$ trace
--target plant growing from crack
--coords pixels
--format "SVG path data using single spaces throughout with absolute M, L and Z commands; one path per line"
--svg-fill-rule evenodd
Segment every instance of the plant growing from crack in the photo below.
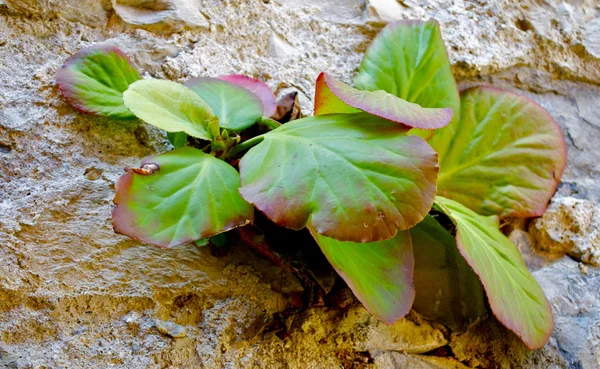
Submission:
M 325 256 L 361 302 L 377 318 L 390 324 L 406 315 L 412 306 L 430 319 L 436 319 L 459 330 L 485 316 L 486 302 L 499 321 L 519 336 L 530 349 L 541 348 L 553 330 L 552 312 L 542 290 L 528 270 L 518 250 L 499 230 L 499 219 L 541 216 L 555 190 L 565 166 L 565 142 L 557 125 L 544 109 L 527 98 L 490 87 L 477 87 L 458 92 L 437 22 L 403 21 L 387 25 L 369 46 L 355 81 L 356 89 L 322 72 L 316 82 L 315 115 L 281 125 L 270 118 L 276 107 L 274 95 L 265 83 L 239 75 L 191 79 L 184 83 L 142 78 L 124 54 L 115 47 L 104 46 L 87 49 L 70 58 L 56 76 L 66 101 L 82 112 L 122 119 L 138 118 L 166 131 L 175 149 L 144 160 L 140 168 L 131 168 L 117 181 L 112 223 L 116 232 L 165 248 L 195 241 L 199 244 L 238 227 L 248 230 L 257 210 L 275 224 L 295 230 L 307 228 Z M 197 148 L 188 146 L 188 136 L 201 143 Z

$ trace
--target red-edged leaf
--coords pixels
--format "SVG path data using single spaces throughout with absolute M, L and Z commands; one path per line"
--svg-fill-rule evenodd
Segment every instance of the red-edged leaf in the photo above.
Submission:
M 566 162 L 566 148 L 563 136 L 558 126 L 546 110 L 529 99 L 516 94 L 489 87 L 476 87 L 463 92 L 461 98 L 461 119 L 453 125 L 453 131 L 444 130 L 436 133 L 436 140 L 451 143 L 442 145 L 430 142 L 440 155 L 439 194 L 460 202 L 480 214 L 489 215 L 528 217 L 542 215 L 561 178 Z
M 314 115 L 320 115 L 336 113 L 355 113 L 360 112 L 360 110 L 349 105 L 337 97 L 331 90 L 326 81 L 327 75 L 323 72 L 321 72 L 316 80 L 315 90 Z
M 394 238 L 385 241 L 366 243 L 360 243 L 344 242 L 323 236 L 309 227 L 311 233 L 325 255 L 339 275 L 343 278 L 359 300 L 372 315 L 386 323 L 391 324 L 403 317 L 410 311 L 415 295 L 413 284 L 413 277 L 414 261 L 410 234 L 407 230 L 398 232 Z
M 411 128 L 434 129 L 441 128 L 447 125 L 452 118 L 452 108 L 423 108 L 417 104 L 406 101 L 382 90 L 374 91 L 364 91 L 358 90 L 322 72 L 317 79 L 315 99 L 315 115 L 334 113 L 351 113 L 360 110 L 394 122 L 401 123 Z
M 256 95 L 261 101 L 263 105 L 263 115 L 270 117 L 275 113 L 277 105 L 275 97 L 273 93 L 267 84 L 259 80 L 241 75 L 224 75 L 217 78 L 230 82 L 247 89 Z
M 553 320 L 552 311 L 543 291 L 535 279 L 530 273 L 518 249 L 500 232 L 497 215 L 488 217 L 477 214 L 466 207 L 455 201 L 438 196 L 436 206 L 448 215 L 455 224 L 457 231 L 456 235 L 457 245 L 461 253 L 479 277 L 487 294 L 491 309 L 500 322 L 522 339 L 525 344 L 531 349 L 539 349 L 545 345 L 553 331 Z
M 112 212 L 114 229 L 118 233 L 162 247 L 170 247 L 212 236 L 250 222 L 253 218 L 253 207 L 241 198 L 238 191 L 240 181 L 238 172 L 231 166 L 225 162 L 194 148 L 184 147 L 144 160 L 141 168 L 129 169 L 116 183 L 115 207 Z
M 458 120 L 460 107 L 459 96 L 446 49 L 441 34 L 439 24 L 434 20 L 425 21 L 411 20 L 402 20 L 389 24 L 380 31 L 367 50 L 360 67 L 359 72 L 355 80 L 355 84 L 358 89 L 372 91 L 383 90 L 407 101 L 418 104 L 425 108 L 453 108 L 453 123 Z M 418 134 L 424 137 L 430 137 L 432 132 L 417 130 L 413 130 L 410 134 Z M 452 130 L 452 123 L 444 130 Z M 435 133 L 432 140 L 436 140 Z
M 101 45 L 81 50 L 69 58 L 61 69 L 57 71 L 56 76 L 58 85 L 62 94 L 70 105 L 82 112 L 90 114 L 107 116 L 117 119 L 131 119 L 135 117 L 125 106 L 123 102 L 123 92 L 127 90 L 130 84 L 141 79 L 139 72 L 134 68 L 126 55 L 117 47 L 106 45 Z
M 266 134 L 262 142 L 248 151 L 240 162 L 240 172 L 243 186 L 239 191 L 245 199 L 253 204 L 276 223 L 294 229 L 302 229 L 308 222 L 319 234 L 344 241 L 363 242 L 380 241 L 394 237 L 397 231 L 409 228 L 420 222 L 430 209 L 436 189 L 437 167 L 437 155 L 422 138 L 406 135 L 407 130 L 404 126 L 364 113 L 350 114 L 330 114 L 300 119 L 284 125 Z

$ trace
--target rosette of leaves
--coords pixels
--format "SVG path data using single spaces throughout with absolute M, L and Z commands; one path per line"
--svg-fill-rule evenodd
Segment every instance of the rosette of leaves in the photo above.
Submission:
M 523 96 L 482 85 L 458 93 L 437 21 L 402 21 L 388 25 L 379 33 L 366 52 L 355 81 L 357 89 L 368 91 L 383 91 L 426 108 L 451 107 L 454 112 L 452 122 L 444 128 L 431 132 L 416 129 L 409 133 L 428 138 L 429 145 L 439 154 L 440 168 L 436 201 L 432 214 L 450 219 L 452 226 L 438 227 L 428 219 L 411 229 L 415 252 L 421 250 L 445 250 L 446 262 L 423 256 L 416 270 L 423 288 L 422 295 L 432 300 L 441 295 L 432 305 L 440 306 L 453 304 L 457 296 L 471 302 L 460 309 L 424 309 L 427 313 L 454 321 L 474 321 L 482 314 L 480 294 L 473 278 L 475 272 L 484 289 L 490 308 L 499 321 L 516 334 L 531 349 L 542 348 L 554 329 L 551 309 L 541 289 L 527 268 L 518 250 L 499 230 L 499 220 L 504 218 L 538 216 L 543 213 L 559 182 L 566 164 L 566 146 L 559 127 L 545 109 Z M 440 271 L 457 276 L 454 285 L 445 285 L 446 280 L 430 277 L 440 275 Z M 456 262 L 455 253 L 447 251 L 452 246 L 456 247 L 471 270 L 461 268 L 462 261 Z M 421 301 L 417 290 L 417 300 L 422 307 L 427 302 Z
M 437 22 L 404 21 L 385 26 L 366 52 L 354 88 L 322 72 L 316 81 L 315 115 L 281 125 L 268 118 L 275 110 L 275 97 L 266 84 L 244 76 L 200 77 L 181 83 L 142 78 L 122 52 L 109 46 L 85 50 L 71 57 L 57 75 L 59 86 L 69 103 L 83 112 L 121 119 L 136 117 L 165 131 L 176 149 L 144 160 L 140 168 L 129 168 L 117 183 L 112 222 L 116 232 L 166 248 L 193 241 L 203 245 L 207 239 L 252 222 L 255 208 L 276 224 L 293 230 L 308 229 L 328 260 L 369 312 L 386 323 L 394 323 L 413 307 L 426 316 L 459 330 L 483 318 L 487 310 L 485 298 L 496 317 L 532 348 L 542 347 L 552 331 L 552 315 L 544 294 L 527 269 L 516 247 L 499 231 L 499 218 L 536 216 L 543 213 L 565 167 L 565 144 L 557 125 L 542 107 L 521 96 L 487 87 L 458 92 Z

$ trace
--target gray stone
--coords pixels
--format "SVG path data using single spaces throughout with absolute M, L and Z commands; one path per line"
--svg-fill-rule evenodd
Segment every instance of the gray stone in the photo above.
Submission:
M 357 348 L 362 351 L 398 351 L 411 354 L 419 354 L 428 352 L 448 344 L 448 340 L 440 329 L 435 327 L 425 320 L 413 314 L 408 318 L 402 319 L 394 324 L 389 325 L 379 322 L 371 325 L 368 329 L 364 342 L 357 344 Z
M 291 57 L 297 54 L 298 52 L 297 50 L 281 37 L 275 33 L 272 33 L 268 40 L 267 45 L 267 49 L 270 56 L 277 58 L 282 58 Z
M 274 2 L 286 8 L 297 10 L 323 20 L 344 24 L 355 24 L 363 21 L 365 8 L 364 0 L 306 0 L 302 1 L 292 0 L 274 0 Z
M 400 20 L 406 17 L 406 10 L 398 1 L 394 0 L 368 0 L 367 3 L 368 16 L 368 20 L 372 22 L 376 22 L 387 23 L 395 21 Z
M 549 301 L 552 306 L 555 319 L 554 337 L 556 344 L 565 360 L 569 362 L 569 368 L 594 369 L 600 367 L 600 300 L 597 295 L 600 290 L 600 268 L 587 268 L 587 273 L 582 273 L 577 262 L 565 258 L 551 266 L 535 272 L 534 275 L 544 290 Z
M 584 29 L 584 33 L 583 44 L 589 53 L 595 57 L 600 59 L 600 17 L 597 17 L 592 21 L 586 24 Z
M 201 12 L 201 5 L 199 1 L 191 0 L 156 0 L 152 1 L 144 0 L 112 0 L 112 6 L 115 11 L 126 23 L 138 26 L 154 26 L 153 29 L 167 30 L 172 32 L 176 32 L 186 29 L 196 30 L 197 29 L 208 28 L 210 24 L 205 16 Z
M 452 358 L 442 358 L 422 356 L 401 354 L 401 353 L 391 351 L 375 352 L 372 355 L 375 366 L 378 369 L 459 369 L 464 369 L 469 368 L 458 361 Z
M 156 327 L 160 332 L 173 338 L 181 338 L 186 337 L 187 333 L 187 328 L 185 327 L 170 321 L 156 320 Z

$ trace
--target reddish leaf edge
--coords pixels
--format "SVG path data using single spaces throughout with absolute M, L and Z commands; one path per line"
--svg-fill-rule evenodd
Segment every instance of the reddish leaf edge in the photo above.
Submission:
M 324 83 L 334 96 L 348 106 L 387 120 L 405 125 L 410 128 L 415 128 L 427 130 L 433 130 L 446 127 L 451 121 L 453 116 L 453 108 L 424 108 L 417 104 L 406 101 L 406 103 L 418 106 L 424 110 L 441 112 L 443 115 L 439 121 L 443 123 L 432 120 L 433 124 L 421 124 L 410 119 L 402 119 L 386 113 L 381 110 L 368 106 L 368 104 L 355 103 L 349 100 L 342 90 L 342 88 L 346 88 L 357 91 L 360 91 L 343 82 L 341 82 L 325 72 L 321 72 L 317 78 L 316 84 L 317 88 Z M 318 90 L 315 95 L 315 107 L 319 104 L 318 97 L 320 94 Z M 372 91 L 362 91 L 367 93 Z
M 271 117 L 276 112 L 277 104 L 275 96 L 269 86 L 264 82 L 244 75 L 233 74 L 229 75 L 223 75 L 216 78 L 235 84 L 248 90 L 257 96 L 261 100 L 263 107 L 263 114 L 268 117 Z
M 183 83 L 184 86 L 193 90 L 195 88 L 202 88 L 203 84 L 223 83 L 224 84 L 229 85 L 239 92 L 246 94 L 247 97 L 252 100 L 258 105 L 263 106 L 263 103 L 261 98 L 247 88 L 240 85 L 218 77 L 210 77 L 205 76 L 201 77 L 195 77 L 188 80 Z
M 127 61 L 137 73 L 140 80 L 142 77 L 138 70 L 136 69 L 128 56 L 119 48 L 113 45 L 97 45 L 82 49 L 71 56 L 66 60 L 62 67 L 56 71 L 55 76 L 60 93 L 68 104 L 77 111 L 85 114 L 97 116 L 104 116 L 102 113 L 88 108 L 83 104 L 79 103 L 79 99 L 75 95 L 68 87 L 72 78 L 68 69 L 78 61 L 88 56 L 98 52 L 108 53 L 113 52 Z M 112 119 L 127 120 L 131 120 L 136 118 L 132 113 L 132 116 L 128 118 L 114 118 Z
M 197 238 L 191 238 L 172 245 L 166 245 L 158 243 L 150 238 L 143 235 L 143 230 L 138 229 L 132 220 L 134 217 L 128 209 L 124 206 L 120 206 L 121 201 L 125 201 L 126 197 L 126 191 L 132 184 L 133 179 L 135 175 L 152 175 L 150 174 L 139 174 L 139 168 L 132 168 L 128 167 L 123 169 L 126 173 L 119 178 L 115 184 L 115 195 L 113 200 L 114 206 L 111 212 L 112 220 L 112 226 L 115 233 L 123 235 L 135 240 L 156 246 L 162 249 L 168 249 L 189 243 L 197 240 Z M 208 238 L 253 223 L 254 214 L 251 218 L 242 223 L 238 223 L 234 221 L 230 222 L 223 230 L 213 233 L 202 234 L 200 239 Z M 153 161 L 154 156 L 143 160 L 141 166 L 142 168 L 149 165 L 154 165 L 158 167 Z
M 511 323 L 509 319 L 505 319 L 502 313 L 491 301 L 488 294 L 486 285 L 483 280 L 479 271 L 472 267 L 473 261 L 466 253 L 463 249 L 463 245 L 459 240 L 459 230 L 457 226 L 456 231 L 455 239 L 457 247 L 462 257 L 466 260 L 468 265 L 470 266 L 483 286 L 486 293 L 486 298 L 494 316 L 497 318 L 500 323 L 516 335 L 525 345 L 528 349 L 533 350 L 541 349 L 547 343 L 553 332 L 553 330 L 549 330 L 544 336 L 541 344 L 532 344 L 526 341 L 523 336 L 519 331 L 518 327 Z M 442 204 L 436 201 L 434 206 L 446 214 L 456 226 L 456 224 L 451 216 L 451 212 Z M 547 305 L 548 305 L 549 311 L 552 311 L 546 295 L 544 293 L 544 298 Z M 554 314 L 549 314 L 552 321 L 552 325 L 554 328 Z M 498 216 L 493 216 L 498 224 L 500 219 Z
M 352 279 L 346 276 L 344 272 L 327 259 L 330 264 L 335 270 L 338 275 L 343 279 L 351 290 L 353 294 L 360 302 L 365 309 L 373 316 L 386 324 L 391 325 L 406 316 L 412 308 L 416 294 L 414 286 L 414 282 L 409 286 L 407 286 L 410 292 L 410 303 L 404 304 L 402 309 L 399 309 L 397 313 L 388 317 L 380 316 L 372 311 L 362 300 L 355 291 L 356 287 Z M 317 244 L 316 237 L 319 233 L 310 226 L 306 227 Z M 410 248 L 412 253 L 413 248 L 412 239 L 407 229 L 406 231 L 410 240 Z M 414 258 L 413 256 L 411 269 L 414 274 Z
M 539 344 L 528 342 L 519 331 L 519 327 L 514 324 L 507 318 L 505 318 L 501 310 L 496 305 L 492 303 L 488 295 L 486 285 L 483 281 L 479 272 L 473 268 L 472 268 L 486 291 L 486 297 L 491 310 L 500 323 L 512 332 L 524 343 L 526 347 L 532 350 L 540 349 L 546 345 L 554 330 L 548 330 Z M 459 241 L 459 232 L 457 227 L 456 235 L 455 239 L 460 253 L 470 266 L 473 265 L 473 261 L 469 258 L 463 250 L 463 246 Z M 544 293 L 545 302 L 551 312 L 551 308 L 547 298 Z M 552 322 L 552 327 L 554 327 L 554 318 L 553 314 L 549 314 Z M 496 216 L 497 219 L 500 219 Z
M 555 134 L 561 138 L 561 162 L 558 167 L 554 169 L 552 175 L 554 179 L 554 184 L 549 190 L 546 195 L 538 201 L 539 207 L 530 211 L 513 212 L 509 217 L 518 218 L 541 217 L 545 212 L 560 183 L 563 174 L 566 167 L 567 155 L 567 147 L 564 134 L 555 120 L 549 112 L 535 101 L 523 95 L 513 92 L 504 90 L 496 87 L 485 85 L 481 85 L 468 88 L 460 91 L 461 95 L 478 89 L 484 91 L 496 94 L 510 95 L 533 105 L 538 110 L 539 114 L 543 115 L 549 123 L 549 126 L 553 129 Z

